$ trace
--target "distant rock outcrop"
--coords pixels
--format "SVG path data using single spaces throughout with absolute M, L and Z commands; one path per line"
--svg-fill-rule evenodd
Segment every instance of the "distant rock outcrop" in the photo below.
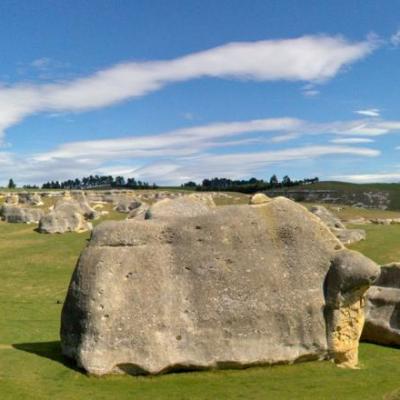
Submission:
M 0 215 L 2 220 L 11 223 L 38 223 L 41 218 L 42 218 L 44 214 L 43 210 L 36 208 L 32 208 L 22 207 L 11 205 L 5 204 L 0 207 Z
M 356 367 L 358 343 L 363 321 L 363 294 L 379 274 L 379 267 L 361 254 L 345 249 L 325 225 L 303 207 L 282 197 L 264 204 L 255 206 L 202 207 L 199 201 L 159 204 L 152 207 L 156 218 L 149 220 L 130 220 L 102 223 L 93 231 L 91 241 L 81 256 L 72 278 L 62 313 L 61 341 L 63 354 L 76 360 L 77 364 L 90 373 L 100 375 L 111 373 L 156 374 L 173 370 L 236 367 L 265 364 L 286 363 L 315 359 L 333 359 L 342 366 Z
M 24 192 L 20 192 L 18 195 L 18 199 L 20 204 L 22 204 L 30 206 L 39 206 L 43 205 L 43 203 L 41 197 L 38 193 Z
M 54 233 L 77 232 L 84 232 L 92 229 L 92 224 L 86 220 L 90 219 L 94 219 L 98 214 L 95 210 L 91 208 L 87 202 L 81 199 L 81 201 L 75 200 L 70 200 L 62 200 L 57 203 L 52 211 L 40 219 L 38 231 L 42 233 Z
M 319 205 L 311 207 L 310 211 L 324 222 L 332 232 L 343 244 L 348 245 L 366 239 L 366 234 L 365 230 L 359 229 L 347 229 L 343 223 L 336 216 L 323 206 Z
M 142 203 L 139 201 L 135 199 L 130 198 L 127 198 L 119 200 L 114 209 L 119 212 L 124 213 L 128 213 L 140 207 Z

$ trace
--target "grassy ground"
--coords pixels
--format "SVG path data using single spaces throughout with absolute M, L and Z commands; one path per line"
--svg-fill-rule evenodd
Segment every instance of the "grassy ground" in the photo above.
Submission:
M 361 370 L 347 370 L 339 369 L 329 362 L 311 362 L 289 366 L 261 367 L 237 371 L 232 370 L 173 374 L 157 377 L 141 377 L 119 376 L 100 378 L 86 376 L 60 355 L 58 332 L 61 308 L 71 274 L 79 254 L 86 244 L 89 234 L 42 235 L 34 232 L 35 226 L 0 223 L 0 396 L 1 400 L 18 399 L 62 400 L 99 399 L 138 399 L 142 400 L 173 399 L 210 399 L 280 399 L 396 399 L 400 385 L 400 350 L 362 343 L 360 352 Z M 368 240 L 354 246 L 379 262 L 385 262 L 400 258 L 399 242 L 400 226 L 367 225 Z M 111 213 L 106 218 L 124 218 L 121 214 Z
M 350 248 L 361 252 L 380 264 L 384 264 L 396 261 L 400 261 L 400 225 L 380 225 L 371 224 L 367 225 L 348 226 L 351 227 L 365 229 L 367 236 L 367 240 L 356 243 L 350 246 Z

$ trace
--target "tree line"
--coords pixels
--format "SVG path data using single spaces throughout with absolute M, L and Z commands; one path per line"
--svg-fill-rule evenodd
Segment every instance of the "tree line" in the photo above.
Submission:
M 246 193 L 252 193 L 263 190 L 270 190 L 280 188 L 284 188 L 309 184 L 320 182 L 318 177 L 302 179 L 303 180 L 293 180 L 287 175 L 284 176 L 280 182 L 278 178 L 274 173 L 268 181 L 262 179 L 252 178 L 248 180 L 233 180 L 226 178 L 222 178 L 204 179 L 201 184 L 197 184 L 196 182 L 190 181 L 181 185 L 183 188 L 194 189 L 200 191 L 232 191 Z
M 81 178 L 71 179 L 64 181 L 52 181 L 46 182 L 42 185 L 42 189 L 96 189 L 119 188 L 142 189 L 156 188 L 157 186 L 153 184 L 133 178 L 128 178 L 126 179 L 122 176 L 115 177 L 111 176 L 90 175 L 90 176 Z

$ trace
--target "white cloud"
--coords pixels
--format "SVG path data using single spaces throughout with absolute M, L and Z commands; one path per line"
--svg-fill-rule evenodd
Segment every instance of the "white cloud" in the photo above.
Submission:
M 127 157 L 186 156 L 197 153 L 206 148 L 217 147 L 222 144 L 227 145 L 226 141 L 220 142 L 227 138 L 250 133 L 260 132 L 269 133 L 284 132 L 302 129 L 305 122 L 294 118 L 274 118 L 235 122 L 216 123 L 175 130 L 157 135 L 135 136 L 123 138 L 74 142 L 67 143 L 60 146 L 53 151 L 35 156 L 36 160 L 43 161 L 54 159 L 74 159 L 78 157 L 92 158 L 115 159 Z M 282 142 L 294 137 L 292 133 L 290 137 L 282 137 Z M 276 137 L 271 139 L 277 141 Z
M 190 179 L 191 180 L 199 181 L 204 178 L 212 176 L 227 177 L 237 179 L 263 173 L 266 167 L 282 163 L 286 166 L 292 162 L 297 162 L 301 160 L 317 159 L 331 155 L 348 155 L 364 157 L 374 157 L 379 155 L 379 151 L 370 149 L 341 146 L 306 146 L 281 150 L 218 155 L 202 155 L 181 161 L 175 163 L 175 168 L 172 163 L 168 164 L 168 171 L 164 176 L 157 165 L 149 170 L 147 166 L 145 170 L 138 169 L 133 173 L 144 179 L 157 182 L 172 183 L 181 183 Z M 151 170 L 152 174 L 148 174 Z
M 363 58 L 373 51 L 377 45 L 376 39 L 370 38 L 361 42 L 350 42 L 340 37 L 318 36 L 305 36 L 294 39 L 270 40 L 251 42 L 231 43 L 218 47 L 166 61 L 133 62 L 120 64 L 98 72 L 90 76 L 64 82 L 31 85 L 23 83 L 0 87 L 0 132 L 28 116 L 40 112 L 78 112 L 108 106 L 127 99 L 140 97 L 157 90 L 170 83 L 185 81 L 203 77 L 265 81 L 285 80 L 290 81 L 322 82 L 333 77 L 343 68 Z M 33 62 L 39 66 L 47 63 L 44 59 Z
M 358 110 L 354 111 L 354 113 L 365 116 L 374 117 L 379 117 L 380 115 L 380 110 L 376 108 L 372 108 L 370 109 L 366 109 Z
M 309 97 L 314 97 L 318 95 L 319 95 L 320 92 L 321 91 L 313 89 L 315 90 L 307 90 L 303 91 L 304 96 Z
M 51 63 L 52 62 L 50 58 L 44 57 L 40 58 L 39 58 L 32 61 L 30 65 L 35 68 L 40 69 L 38 70 L 47 69 Z
M 363 174 L 355 174 L 343 175 L 333 176 L 329 179 L 336 180 L 345 181 L 357 183 L 375 183 L 380 182 L 378 183 L 386 182 L 388 183 L 400 181 L 400 172 L 390 173 L 385 173 Z
M 374 142 L 374 140 L 369 138 L 338 138 L 330 140 L 331 143 L 338 144 L 355 144 L 366 143 L 370 143 Z
M 22 183 L 38 183 L 51 179 L 63 179 L 95 173 L 132 176 L 161 184 L 176 184 L 190 179 L 199 180 L 209 176 L 222 176 L 236 178 L 262 173 L 264 168 L 269 165 L 295 162 L 301 160 L 307 161 L 331 155 L 341 156 L 370 157 L 378 156 L 380 152 L 374 149 L 361 147 L 330 145 L 315 146 L 311 145 L 294 146 L 287 148 L 273 148 L 281 143 L 296 139 L 302 135 L 323 133 L 329 124 L 321 126 L 293 118 L 282 118 L 278 119 L 265 119 L 236 122 L 217 123 L 181 129 L 156 135 L 64 143 L 53 150 L 41 154 L 18 156 L 8 153 L 0 153 L 0 177 L 4 180 L 11 176 Z M 209 153 L 221 147 L 224 147 L 224 154 Z M 251 145 L 258 151 L 243 149 L 244 145 Z M 238 152 L 233 152 L 232 146 L 241 146 Z M 330 128 L 337 129 L 337 122 Z
M 390 39 L 390 41 L 393 46 L 398 47 L 400 44 L 400 29 L 392 35 Z

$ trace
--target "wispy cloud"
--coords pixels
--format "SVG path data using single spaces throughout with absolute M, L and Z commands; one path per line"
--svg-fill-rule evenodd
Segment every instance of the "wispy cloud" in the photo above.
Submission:
M 391 44 L 396 47 L 400 46 L 400 29 L 392 35 L 390 39 Z
M 177 184 L 189 179 L 199 180 L 212 175 L 238 178 L 256 174 L 263 174 L 264 169 L 270 165 L 283 164 L 288 165 L 293 162 L 323 159 L 330 155 L 352 157 L 375 157 L 381 153 L 373 148 L 350 146 L 357 143 L 371 143 L 372 139 L 348 137 L 336 138 L 337 143 L 319 145 L 292 143 L 303 135 L 328 135 L 339 132 L 347 132 L 354 126 L 358 126 L 360 121 L 333 122 L 321 124 L 287 117 L 228 122 L 222 122 L 184 128 L 153 135 L 142 135 L 104 140 L 94 140 L 64 143 L 52 150 L 38 154 L 28 154 L 23 157 L 8 153 L 0 153 L 0 178 L 5 179 L 11 176 L 26 183 L 39 183 L 49 179 L 65 179 L 90 173 L 121 173 L 161 184 Z M 380 121 L 380 123 L 395 128 L 397 121 Z
M 331 176 L 330 179 L 358 183 L 369 183 L 396 182 L 400 181 L 400 172 L 387 172 L 389 173 L 382 172 L 384 173 L 362 174 L 355 174 L 343 175 Z
M 377 46 L 377 40 L 372 38 L 359 42 L 350 42 L 342 37 L 318 36 L 305 36 L 292 39 L 231 43 L 208 50 L 165 61 L 130 62 L 116 65 L 89 76 L 69 81 L 34 85 L 23 83 L 0 87 L 0 132 L 17 123 L 29 115 L 40 112 L 80 112 L 108 106 L 128 99 L 140 97 L 157 90 L 170 83 L 181 82 L 203 77 L 263 81 L 285 80 L 289 81 L 322 82 L 334 77 L 341 69 L 363 58 L 372 52 Z M 46 59 L 34 61 L 39 67 L 46 64 Z
M 370 143 L 374 142 L 374 140 L 369 138 L 338 138 L 330 140 L 331 143 L 338 144 L 353 144 Z
M 365 116 L 372 117 L 379 117 L 380 115 L 380 110 L 376 108 L 372 108 L 370 109 L 366 109 L 358 110 L 354 111 L 354 113 Z

